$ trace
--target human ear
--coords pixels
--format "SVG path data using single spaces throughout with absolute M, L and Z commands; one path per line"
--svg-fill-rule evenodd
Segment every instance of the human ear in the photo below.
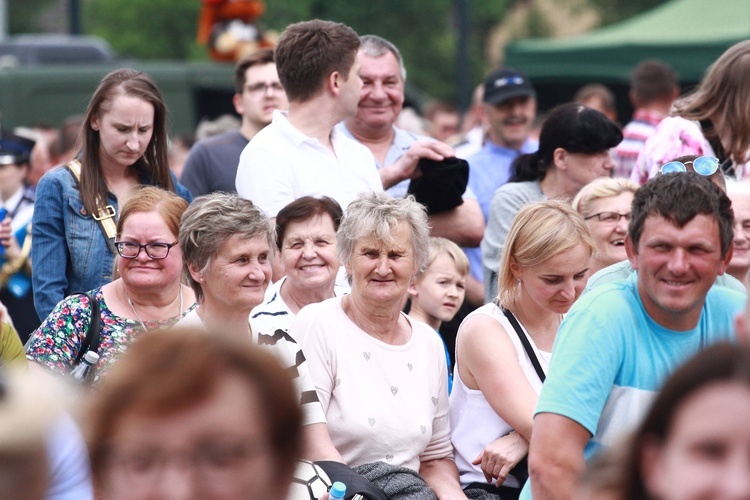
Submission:
M 632 268 L 636 271 L 638 268 L 638 256 L 637 251 L 633 242 L 628 234 L 625 239 L 625 247 L 627 256 Z
M 334 95 L 338 95 L 341 90 L 341 74 L 335 70 L 334 72 L 330 74 L 327 80 L 327 85 L 329 89 Z
M 235 93 L 232 100 L 235 111 L 240 115 L 243 115 L 244 111 L 244 107 L 242 103 L 242 99 L 241 94 L 237 93 Z
M 553 152 L 553 162 L 556 168 L 563 170 L 567 170 L 567 165 L 566 161 L 567 159 L 568 153 L 565 149 L 557 147 Z
M 509 263 L 510 270 L 514 277 L 515 278 L 519 278 L 520 276 L 520 270 L 514 258 L 510 258 L 510 265 Z
M 195 282 L 202 283 L 204 279 L 203 273 L 201 272 L 195 264 L 189 263 L 186 265 L 191 277 Z

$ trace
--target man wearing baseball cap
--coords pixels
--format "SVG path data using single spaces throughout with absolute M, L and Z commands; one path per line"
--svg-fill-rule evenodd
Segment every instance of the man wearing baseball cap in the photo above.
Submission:
M 504 68 L 495 71 L 488 75 L 484 83 L 484 101 L 489 128 L 487 140 L 480 151 L 467 158 L 470 167 L 469 186 L 475 194 L 482 210 L 485 226 L 488 219 L 490 203 L 493 195 L 498 188 L 507 182 L 511 174 L 511 165 L 520 154 L 533 153 L 538 149 L 538 141 L 528 138 L 536 115 L 536 92 L 525 74 L 514 69 Z M 481 287 L 483 283 L 480 248 L 465 248 L 470 263 L 471 277 L 471 287 Z

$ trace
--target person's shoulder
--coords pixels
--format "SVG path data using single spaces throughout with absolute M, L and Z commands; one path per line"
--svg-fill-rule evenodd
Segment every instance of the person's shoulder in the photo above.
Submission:
M 523 204 L 540 199 L 544 196 L 540 186 L 539 181 L 525 181 L 521 182 L 511 182 L 504 184 L 497 189 L 492 199 L 501 203 L 511 205 Z
M 317 303 L 308 304 L 299 311 L 297 315 L 297 319 L 303 321 L 312 321 L 321 317 L 325 318 L 338 311 L 342 311 L 341 300 L 344 297 L 334 297 Z
M 640 307 L 637 298 L 637 286 L 634 277 L 626 279 L 621 279 L 602 284 L 584 294 L 575 302 L 566 316 L 571 318 L 583 318 L 593 321 L 600 321 L 614 325 L 622 317 L 632 317 L 636 309 Z
M 206 326 L 200 318 L 197 311 L 198 308 L 196 307 L 180 319 L 172 328 L 181 328 L 196 329 L 206 331 Z
M 437 332 L 431 327 L 425 323 L 405 314 L 410 324 L 411 324 L 413 336 L 415 343 L 420 343 L 427 346 L 430 346 L 437 349 L 440 353 L 444 353 L 444 345 L 439 333 Z
M 335 135 L 334 140 L 337 149 L 338 148 L 344 149 L 351 154 L 361 155 L 369 159 L 373 158 L 371 150 L 366 146 L 360 142 L 354 137 L 342 132 L 338 134 L 335 127 L 333 131 Z
M 744 306 L 747 299 L 747 295 L 739 291 L 720 284 L 714 284 L 709 290 L 706 296 L 706 307 L 711 309 L 716 308 L 720 308 L 739 312 Z
M 222 148 L 229 144 L 239 143 L 244 142 L 245 144 L 249 142 L 244 137 L 239 130 L 233 130 L 203 139 L 195 143 L 194 147 L 205 148 L 209 149 L 216 148 Z
M 419 134 L 400 128 L 396 126 L 393 126 L 394 132 L 394 143 L 399 142 L 406 143 L 410 145 L 417 141 L 430 142 L 437 142 L 437 140 L 431 137 Z
M 626 279 L 636 272 L 635 271 L 628 260 L 625 260 L 611 265 L 597 271 L 592 275 L 589 278 L 585 289 L 586 293 L 600 286 L 617 280 Z
M 482 164 L 497 158 L 497 152 L 494 147 L 491 141 L 487 140 L 481 147 L 480 149 L 476 150 L 473 154 L 469 155 L 466 159 L 470 166 L 480 164 Z
M 74 185 L 74 179 L 72 175 L 65 166 L 65 164 L 61 164 L 54 167 L 43 175 L 39 181 L 37 190 L 39 186 L 44 186 L 45 184 L 52 183 L 70 185 Z
M 739 292 L 746 295 L 747 294 L 747 290 L 741 281 L 736 278 L 728 273 L 726 273 L 717 276 L 714 284 L 728 288 Z
M 259 131 L 248 143 L 243 152 L 243 156 L 249 151 L 261 149 L 264 150 L 275 150 L 280 143 L 288 142 L 292 144 L 297 142 L 291 137 L 296 131 L 286 117 L 286 116 L 279 114 L 277 120 L 277 112 L 275 112 L 272 122 Z

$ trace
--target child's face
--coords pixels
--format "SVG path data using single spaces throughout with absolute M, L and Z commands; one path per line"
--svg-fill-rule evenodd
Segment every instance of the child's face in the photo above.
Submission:
M 430 319 L 436 319 L 442 322 L 451 320 L 457 312 L 464 301 L 466 276 L 459 273 L 452 258 L 447 255 L 438 255 L 432 263 L 418 279 L 410 286 L 409 291 L 412 301 L 412 310 L 417 309 Z

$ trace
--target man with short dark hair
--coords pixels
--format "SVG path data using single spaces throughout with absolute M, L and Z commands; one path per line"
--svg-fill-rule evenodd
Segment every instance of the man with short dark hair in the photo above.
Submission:
M 278 76 L 272 50 L 262 49 L 238 62 L 234 70 L 235 92 L 233 99 L 234 108 L 241 117 L 241 126 L 239 130 L 227 132 L 200 141 L 193 145 L 187 157 L 180 180 L 189 190 L 194 197 L 217 191 L 235 192 L 235 181 L 240 155 L 249 142 L 257 133 L 271 122 L 273 110 L 286 109 L 288 105 L 285 93 Z
M 614 175 L 620 177 L 630 178 L 638 155 L 643 149 L 646 141 L 653 133 L 655 128 L 669 112 L 673 102 L 679 94 L 679 84 L 677 76 L 671 67 L 660 61 L 651 60 L 642 62 L 635 67 L 630 77 L 630 85 L 629 98 L 635 110 L 631 121 L 623 129 L 623 141 L 613 149 L 613 158 L 616 164 Z
M 313 20 L 289 25 L 281 35 L 275 50 L 275 58 L 280 80 L 286 92 L 289 103 L 289 113 L 275 111 L 271 124 L 255 136 L 242 153 L 236 179 L 237 193 L 258 205 L 270 217 L 275 217 L 282 207 L 302 196 L 329 196 L 345 208 L 361 192 L 383 190 L 369 149 L 335 131 L 333 125 L 355 114 L 361 86 L 357 56 L 359 37 L 350 27 L 329 21 Z
M 555 343 L 550 368 L 536 408 L 529 460 L 531 493 L 528 484 L 520 498 L 568 499 L 573 498 L 576 479 L 586 466 L 584 461 L 600 448 L 613 445 L 620 436 L 637 425 L 663 381 L 678 365 L 705 346 L 718 341 L 734 339 L 734 317 L 743 307 L 744 295 L 714 284 L 716 276 L 724 273 L 732 256 L 733 216 L 730 201 L 720 188 L 705 177 L 692 173 L 671 173 L 654 178 L 635 193 L 626 247 L 629 260 L 637 273 L 628 279 L 601 286 L 585 295 L 573 306 L 560 326 Z

